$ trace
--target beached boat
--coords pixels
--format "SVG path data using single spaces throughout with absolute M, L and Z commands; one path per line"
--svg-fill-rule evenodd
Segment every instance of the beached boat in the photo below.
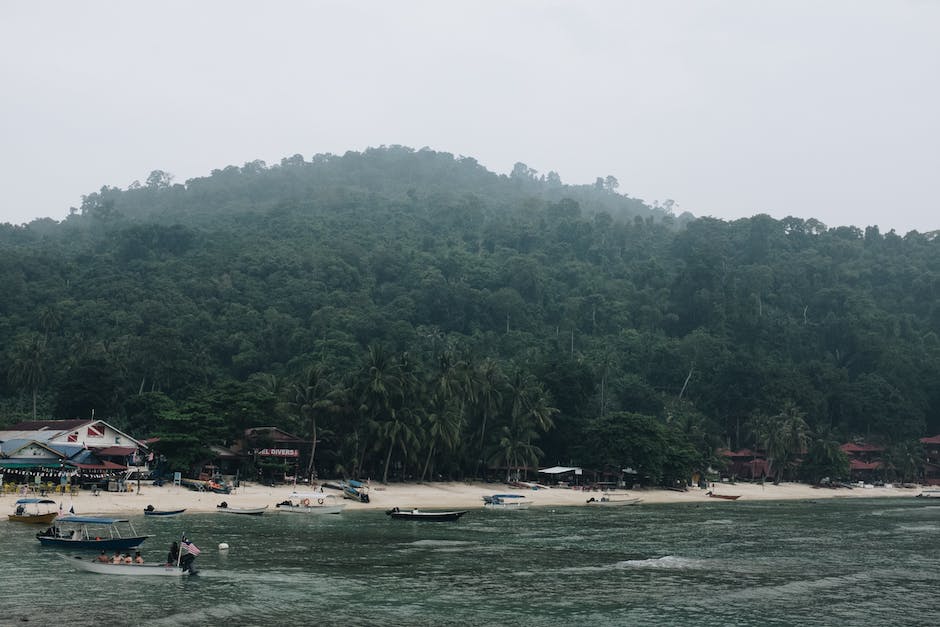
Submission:
M 319 492 L 299 493 L 295 492 L 290 494 L 290 498 L 276 505 L 277 510 L 282 512 L 308 514 L 338 514 L 346 507 L 346 503 L 338 503 L 335 496 Z
M 528 509 L 531 504 L 524 495 L 510 494 L 496 494 L 482 497 L 484 502 L 484 508 L 489 509 L 524 510 Z
M 159 510 L 155 509 L 152 505 L 148 505 L 144 510 L 144 516 L 165 517 L 170 517 L 179 515 L 186 511 L 185 508 L 181 509 L 171 510 Z
M 424 521 L 434 522 L 443 521 L 455 521 L 467 513 L 467 510 L 459 511 L 423 511 L 416 509 L 411 509 L 401 510 L 397 507 L 385 512 L 387 515 L 395 519 L 400 519 Z
M 8 516 L 9 521 L 36 524 L 50 524 L 59 514 L 58 510 L 53 508 L 58 504 L 54 500 L 43 498 L 21 498 L 16 501 L 14 512 Z
M 708 497 L 729 500 L 735 500 L 739 499 L 741 495 L 716 494 L 710 491 L 706 493 Z
M 925 488 L 916 496 L 922 498 L 940 498 L 940 488 Z
M 92 573 L 125 576 L 168 576 L 175 577 L 196 574 L 196 569 L 192 566 L 191 562 L 185 565 L 159 563 L 149 564 L 112 564 L 77 556 L 71 557 L 61 555 L 59 556 L 75 569 Z
M 355 480 L 348 480 L 342 484 L 344 498 L 358 501 L 364 503 L 370 502 L 369 490 L 369 486 L 365 483 Z
M 222 513 L 248 515 L 261 515 L 266 511 L 268 506 L 266 505 L 262 507 L 252 508 L 238 508 L 230 507 L 227 502 L 223 502 L 218 505 L 216 511 Z
M 592 497 L 586 500 L 586 504 L 593 506 L 629 506 L 641 504 L 642 499 L 638 497 L 632 497 L 628 495 L 604 494 L 599 497 Z
M 132 523 L 127 519 L 72 516 L 66 516 L 55 519 L 54 526 L 36 535 L 42 546 L 54 546 L 60 548 L 106 550 L 122 550 L 138 548 L 150 535 L 139 535 Z M 120 532 L 123 525 L 125 532 Z

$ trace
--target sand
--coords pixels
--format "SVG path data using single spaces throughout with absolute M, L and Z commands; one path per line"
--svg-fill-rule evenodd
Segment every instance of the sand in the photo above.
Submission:
M 139 514 L 148 504 L 159 510 L 185 509 L 193 513 L 215 511 L 218 504 L 225 500 L 231 508 L 252 508 L 266 505 L 273 511 L 277 503 L 287 499 L 294 488 L 290 485 L 273 487 L 243 482 L 240 487 L 228 495 L 194 491 L 178 486 L 154 486 L 143 482 L 139 490 L 123 493 L 100 492 L 97 496 L 85 489 L 74 496 L 53 496 L 66 512 L 72 507 L 77 515 L 107 514 Z M 535 506 L 586 506 L 587 499 L 600 497 L 601 493 L 571 488 L 553 487 L 539 490 L 515 488 L 497 483 L 469 483 L 457 482 L 394 484 L 371 483 L 370 502 L 365 504 L 343 499 L 348 511 L 358 509 L 420 508 L 425 509 L 469 509 L 483 507 L 482 496 L 497 493 L 513 493 L 523 495 Z M 615 492 L 641 498 L 643 503 L 672 503 L 701 502 L 722 503 L 732 506 L 737 502 L 761 500 L 816 500 L 830 498 L 915 497 L 922 491 L 918 488 L 882 487 L 822 489 L 799 483 L 766 484 L 739 483 L 714 485 L 713 493 L 740 496 L 737 501 L 710 498 L 705 489 L 692 488 L 684 492 L 658 489 L 620 490 Z M 8 501 L 11 508 L 16 496 L 5 495 L 0 502 Z M 310 486 L 298 486 L 298 491 L 310 491 Z M 340 499 L 341 495 L 338 491 L 325 490 Z

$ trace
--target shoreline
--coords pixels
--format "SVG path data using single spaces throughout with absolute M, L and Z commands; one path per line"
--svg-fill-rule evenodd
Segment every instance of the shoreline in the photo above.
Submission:
M 72 507 L 77 515 L 108 514 L 142 514 L 148 504 L 159 510 L 184 509 L 189 513 L 202 513 L 216 511 L 217 505 L 224 501 L 232 508 L 255 508 L 267 505 L 270 512 L 276 511 L 276 504 L 288 499 L 292 491 L 308 492 L 313 488 L 305 485 L 268 486 L 244 482 L 229 495 L 195 491 L 182 486 L 141 484 L 140 493 L 135 490 L 123 493 L 82 491 L 75 495 L 52 495 L 48 497 L 60 504 L 63 511 L 68 512 Z M 535 507 L 558 506 L 587 506 L 587 499 L 600 497 L 603 492 L 559 487 L 533 489 L 515 488 L 502 483 L 462 482 L 439 482 L 441 483 L 370 484 L 370 503 L 343 500 L 340 492 L 331 489 L 324 492 L 336 495 L 336 502 L 346 504 L 346 511 L 363 510 L 384 510 L 393 508 L 448 509 L 479 509 L 483 507 L 483 496 L 499 493 L 522 495 Z M 674 503 L 729 503 L 750 501 L 815 500 L 842 498 L 912 498 L 920 494 L 923 487 L 816 488 L 810 485 L 795 483 L 768 484 L 740 483 L 722 483 L 706 489 L 696 487 L 683 491 L 660 489 L 615 490 L 618 496 L 639 497 L 644 504 Z M 20 495 L 4 495 L 0 499 L 12 512 L 13 504 Z M 717 495 L 738 496 L 737 500 L 708 497 L 709 489 Z

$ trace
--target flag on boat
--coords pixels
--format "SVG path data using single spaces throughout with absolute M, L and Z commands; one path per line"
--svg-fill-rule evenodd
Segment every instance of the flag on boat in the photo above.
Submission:
M 71 507 L 70 505 L 69 513 L 71 514 L 75 514 L 74 505 L 72 505 Z
M 186 552 L 194 556 L 198 556 L 201 552 L 199 548 L 191 542 L 185 539 L 182 543 L 182 549 Z

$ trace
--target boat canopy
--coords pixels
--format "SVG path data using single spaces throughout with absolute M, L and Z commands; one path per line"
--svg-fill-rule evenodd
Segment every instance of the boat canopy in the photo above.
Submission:
M 552 475 L 561 474 L 572 472 L 576 474 L 581 474 L 582 469 L 578 467 L 569 467 L 555 466 L 550 468 L 540 469 L 538 472 L 541 474 L 548 474 Z
M 494 494 L 491 498 L 509 499 L 510 498 L 526 498 L 525 495 L 511 494 Z
M 107 518 L 92 517 L 70 516 L 56 518 L 57 523 L 90 524 L 111 525 L 117 523 L 129 522 L 129 519 Z
M 40 498 L 21 498 L 16 501 L 15 504 L 56 504 L 56 501 L 50 499 Z

